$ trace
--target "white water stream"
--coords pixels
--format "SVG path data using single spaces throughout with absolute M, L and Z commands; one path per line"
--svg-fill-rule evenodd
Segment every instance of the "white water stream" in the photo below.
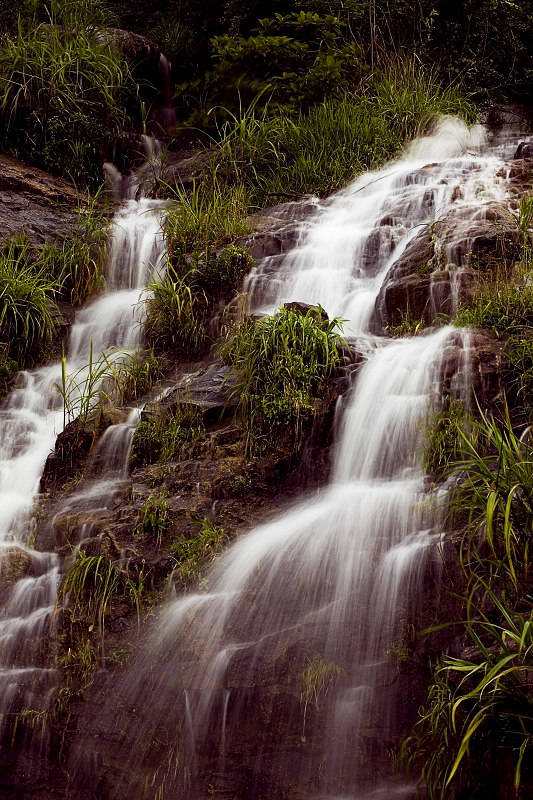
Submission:
M 61 396 L 57 387 L 61 385 L 61 364 L 56 363 L 31 372 L 18 374 L 18 388 L 9 395 L 0 408 L 0 582 L 2 605 L 0 616 L 0 715 L 8 715 L 3 721 L 12 725 L 12 715 L 24 708 L 44 710 L 57 678 L 56 671 L 48 666 L 54 659 L 43 643 L 41 636 L 49 626 L 57 595 L 58 561 L 56 554 L 35 552 L 32 548 L 32 507 L 47 456 L 53 451 L 56 437 L 61 432 L 64 420 Z M 161 202 L 143 199 L 127 201 L 113 221 L 110 259 L 107 272 L 108 292 L 78 312 L 71 331 L 68 349 L 67 373 L 77 373 L 81 384 L 92 348 L 94 362 L 113 348 L 125 348 L 130 352 L 138 346 L 141 332 L 139 302 L 142 291 L 160 264 L 164 254 L 164 242 L 161 230 Z M 126 424 L 109 428 L 101 445 L 108 446 L 119 478 L 123 474 L 128 442 L 131 437 L 133 419 Z M 91 488 L 93 506 L 104 509 L 110 495 L 110 485 Z
M 452 208 L 479 215 L 483 202 L 506 200 L 501 159 L 479 154 L 484 134 L 447 119 L 433 135 L 413 144 L 401 160 L 378 173 L 369 174 L 318 207 L 317 214 L 302 225 L 298 245 L 286 255 L 268 258 L 257 265 L 248 282 L 254 307 L 269 310 L 286 301 L 319 302 L 329 314 L 347 318 L 347 328 L 367 355 L 343 416 L 331 485 L 274 521 L 255 530 L 233 545 L 207 577 L 208 592 L 177 597 L 167 608 L 147 647 L 148 655 L 134 666 L 125 689 L 126 702 L 135 710 L 135 724 L 127 728 L 125 762 L 132 775 L 146 754 L 154 766 L 154 781 L 144 795 L 137 784 L 118 796 L 203 799 L 207 791 L 241 799 L 286 796 L 278 786 L 293 786 L 293 798 L 357 798 L 409 796 L 410 787 L 381 785 L 382 776 L 374 773 L 376 760 L 396 738 L 404 716 L 399 705 L 397 664 L 393 656 L 420 600 L 421 576 L 439 573 L 439 529 L 426 498 L 421 460 L 427 414 L 440 403 L 443 366 L 449 348 L 464 348 L 451 389 L 458 397 L 468 392 L 468 333 L 448 326 L 412 339 L 396 340 L 370 336 L 368 329 L 378 292 L 389 269 L 416 233 Z M 314 663 L 326 684 L 305 700 L 304 670 Z

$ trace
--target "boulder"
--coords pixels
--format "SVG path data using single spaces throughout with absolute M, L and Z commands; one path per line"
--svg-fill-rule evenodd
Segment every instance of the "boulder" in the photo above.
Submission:
M 146 419 L 153 415 L 157 415 L 161 413 L 175 414 L 179 409 L 188 409 L 198 414 L 205 427 L 209 428 L 234 414 L 239 399 L 234 392 L 236 381 L 233 371 L 218 360 L 195 373 L 182 375 L 172 389 L 167 393 L 165 397 L 152 403 L 147 404 L 142 414 L 142 419 Z
M 533 142 L 529 142 L 521 141 L 514 155 L 514 159 L 528 159 L 533 158 Z
M 76 209 L 80 201 L 80 197 L 74 187 L 66 180 L 7 156 L 0 153 L 0 239 L 26 232 L 33 244 L 40 245 L 49 240 L 62 239 L 74 224 L 77 216 Z
M 517 254 L 518 244 L 518 232 L 506 207 L 496 203 L 487 203 L 480 209 L 465 208 L 456 210 L 431 226 L 421 229 L 390 268 L 376 300 L 374 329 L 396 327 L 408 314 L 411 319 L 429 324 L 440 314 L 454 315 L 458 304 L 470 300 L 475 294 L 479 273 L 501 266 L 506 258 L 510 263 Z

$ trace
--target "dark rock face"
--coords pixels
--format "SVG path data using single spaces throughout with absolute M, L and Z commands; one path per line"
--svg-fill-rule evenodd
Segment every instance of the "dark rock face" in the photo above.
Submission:
M 80 199 L 74 187 L 67 181 L 4 155 L 0 155 L 0 236 L 6 237 L 25 232 L 33 243 L 39 245 L 48 240 L 63 237 L 75 221 L 75 209 Z
M 172 389 L 160 400 L 154 403 L 147 404 L 142 415 L 143 420 L 154 414 L 167 413 L 175 414 L 178 408 L 187 409 L 197 413 L 206 429 L 235 414 L 238 398 L 234 390 L 236 381 L 233 371 L 218 361 L 193 373 L 183 375 Z
M 533 158 L 533 142 L 521 142 L 518 146 L 513 159 L 528 159 Z
M 497 204 L 488 204 L 473 216 L 471 209 L 459 210 L 435 223 L 431 230 L 423 228 L 407 246 L 404 252 L 391 268 L 384 281 L 376 302 L 375 313 L 375 329 L 398 326 L 407 314 L 411 319 L 429 324 L 440 314 L 453 315 L 462 302 L 472 299 L 477 287 L 480 273 L 497 266 L 504 257 L 511 259 L 516 254 L 518 243 L 518 232 L 512 224 L 508 210 Z

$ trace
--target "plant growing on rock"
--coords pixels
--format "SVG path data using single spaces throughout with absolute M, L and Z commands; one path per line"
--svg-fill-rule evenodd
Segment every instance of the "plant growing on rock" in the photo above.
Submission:
M 157 497 L 150 495 L 140 510 L 140 514 L 139 521 L 135 527 L 135 535 L 140 536 L 147 534 L 155 534 L 158 546 L 160 546 L 162 537 L 170 522 L 170 507 L 167 501 L 163 496 Z
M 184 585 L 188 585 L 192 582 L 199 580 L 201 573 L 216 557 L 221 549 L 228 540 L 228 538 L 223 529 L 206 518 L 193 513 L 192 518 L 199 527 L 197 535 L 189 538 L 182 536 L 171 545 L 170 551 L 176 562 L 172 575 Z
M 44 264 L 35 259 L 30 247 L 29 240 L 19 236 L 8 240 L 0 247 L 0 341 L 6 342 L 10 356 L 22 362 L 31 354 L 39 355 L 45 345 L 52 340 L 55 330 L 55 308 L 54 299 L 59 293 L 59 282 L 50 275 Z
M 205 431 L 200 415 L 193 407 L 185 405 L 178 406 L 173 412 L 162 410 L 143 419 L 136 429 L 133 438 L 130 458 L 132 468 L 136 468 L 159 462 L 176 461 L 181 457 L 186 447 L 202 436 Z
M 527 787 L 531 785 L 530 761 L 533 750 L 533 695 L 530 678 L 533 668 L 533 643 L 531 621 L 530 533 L 533 525 L 533 451 L 527 441 L 522 441 L 513 431 L 508 414 L 501 425 L 480 412 L 479 419 L 471 423 L 471 434 L 461 433 L 460 457 L 454 467 L 457 485 L 452 491 L 449 506 L 449 517 L 463 521 L 464 533 L 460 549 L 460 562 L 467 584 L 464 622 L 449 623 L 468 636 L 470 647 L 459 657 L 445 657 L 435 668 L 426 706 L 407 746 L 411 763 L 420 764 L 430 799 L 460 797 L 465 790 L 476 788 L 487 798 L 509 796 L 507 787 L 514 782 L 514 796 L 523 797 L 520 787 L 525 779 Z M 501 781 L 494 783 L 494 775 L 501 775 Z
M 288 428 L 291 432 L 293 445 L 297 450 L 301 443 L 304 423 L 314 415 L 327 389 L 328 379 L 334 376 L 342 361 L 339 349 L 341 338 L 335 329 L 340 326 L 340 320 L 324 320 L 320 309 L 318 316 L 312 310 L 303 314 L 283 308 L 275 315 L 256 320 L 248 319 L 238 327 L 220 349 L 223 359 L 234 368 L 238 380 L 239 408 L 246 428 L 248 451 L 257 451 L 282 438 Z
M 127 65 L 118 49 L 102 39 L 99 27 L 103 21 L 100 3 L 53 2 L 49 8 L 49 16 L 45 23 L 20 19 L 15 31 L 5 37 L 0 48 L 0 104 L 2 111 L 2 136 L 4 144 L 49 169 L 67 175 L 77 182 L 99 184 L 102 156 L 110 147 L 125 127 L 124 100 L 127 92 L 134 94 L 134 87 Z

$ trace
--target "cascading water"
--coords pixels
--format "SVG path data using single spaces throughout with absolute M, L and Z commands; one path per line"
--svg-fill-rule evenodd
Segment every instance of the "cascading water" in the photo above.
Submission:
M 61 385 L 61 363 L 18 375 L 18 386 L 7 398 L 0 409 L 0 571 L 3 607 L 0 616 L 0 712 L 4 729 L 12 727 L 13 715 L 26 708 L 39 712 L 45 709 L 57 681 L 56 670 L 47 666 L 55 662 L 45 643 L 52 637 L 43 637 L 50 623 L 57 595 L 58 559 L 55 554 L 35 552 L 32 548 L 31 512 L 45 461 L 63 427 L 64 419 L 61 397 L 57 387 Z M 163 210 L 160 202 L 142 199 L 138 201 L 130 200 L 118 213 L 113 223 L 111 255 L 107 272 L 108 292 L 77 313 L 71 333 L 68 350 L 67 373 L 78 373 L 78 382 L 82 384 L 91 352 L 95 361 L 105 352 L 117 347 L 133 351 L 138 345 L 141 332 L 139 303 L 142 290 L 160 266 L 164 255 L 164 243 L 161 227 Z M 114 481 L 123 476 L 135 417 L 134 411 L 125 424 L 110 427 L 101 443 L 100 473 L 115 470 Z M 102 509 L 112 493 L 109 483 L 91 488 L 82 501 Z
M 341 315 L 366 357 L 344 412 L 331 485 L 278 519 L 254 531 L 233 545 L 207 577 L 208 592 L 178 598 L 169 604 L 123 688 L 123 702 L 130 707 L 134 722 L 125 722 L 125 776 L 115 797 L 202 798 L 211 795 L 235 798 L 347 798 L 409 796 L 410 787 L 387 784 L 384 754 L 410 716 L 400 702 L 397 670 L 391 652 L 420 602 L 420 578 L 439 574 L 439 528 L 425 494 L 421 457 L 427 414 L 440 403 L 444 364 L 450 347 L 463 352 L 449 385 L 456 396 L 468 395 L 468 333 L 447 326 L 413 339 L 395 340 L 369 335 L 377 295 L 389 270 L 419 230 L 453 207 L 479 214 L 481 192 L 501 202 L 506 194 L 500 159 L 464 151 L 481 146 L 482 133 L 447 120 L 433 136 L 415 143 L 401 160 L 381 172 L 364 176 L 347 189 L 319 206 L 315 217 L 303 225 L 298 245 L 286 256 L 269 258 L 257 265 L 248 282 L 254 308 L 269 310 L 288 300 L 321 303 L 330 316 Z M 139 774 L 153 773 L 143 792 Z

